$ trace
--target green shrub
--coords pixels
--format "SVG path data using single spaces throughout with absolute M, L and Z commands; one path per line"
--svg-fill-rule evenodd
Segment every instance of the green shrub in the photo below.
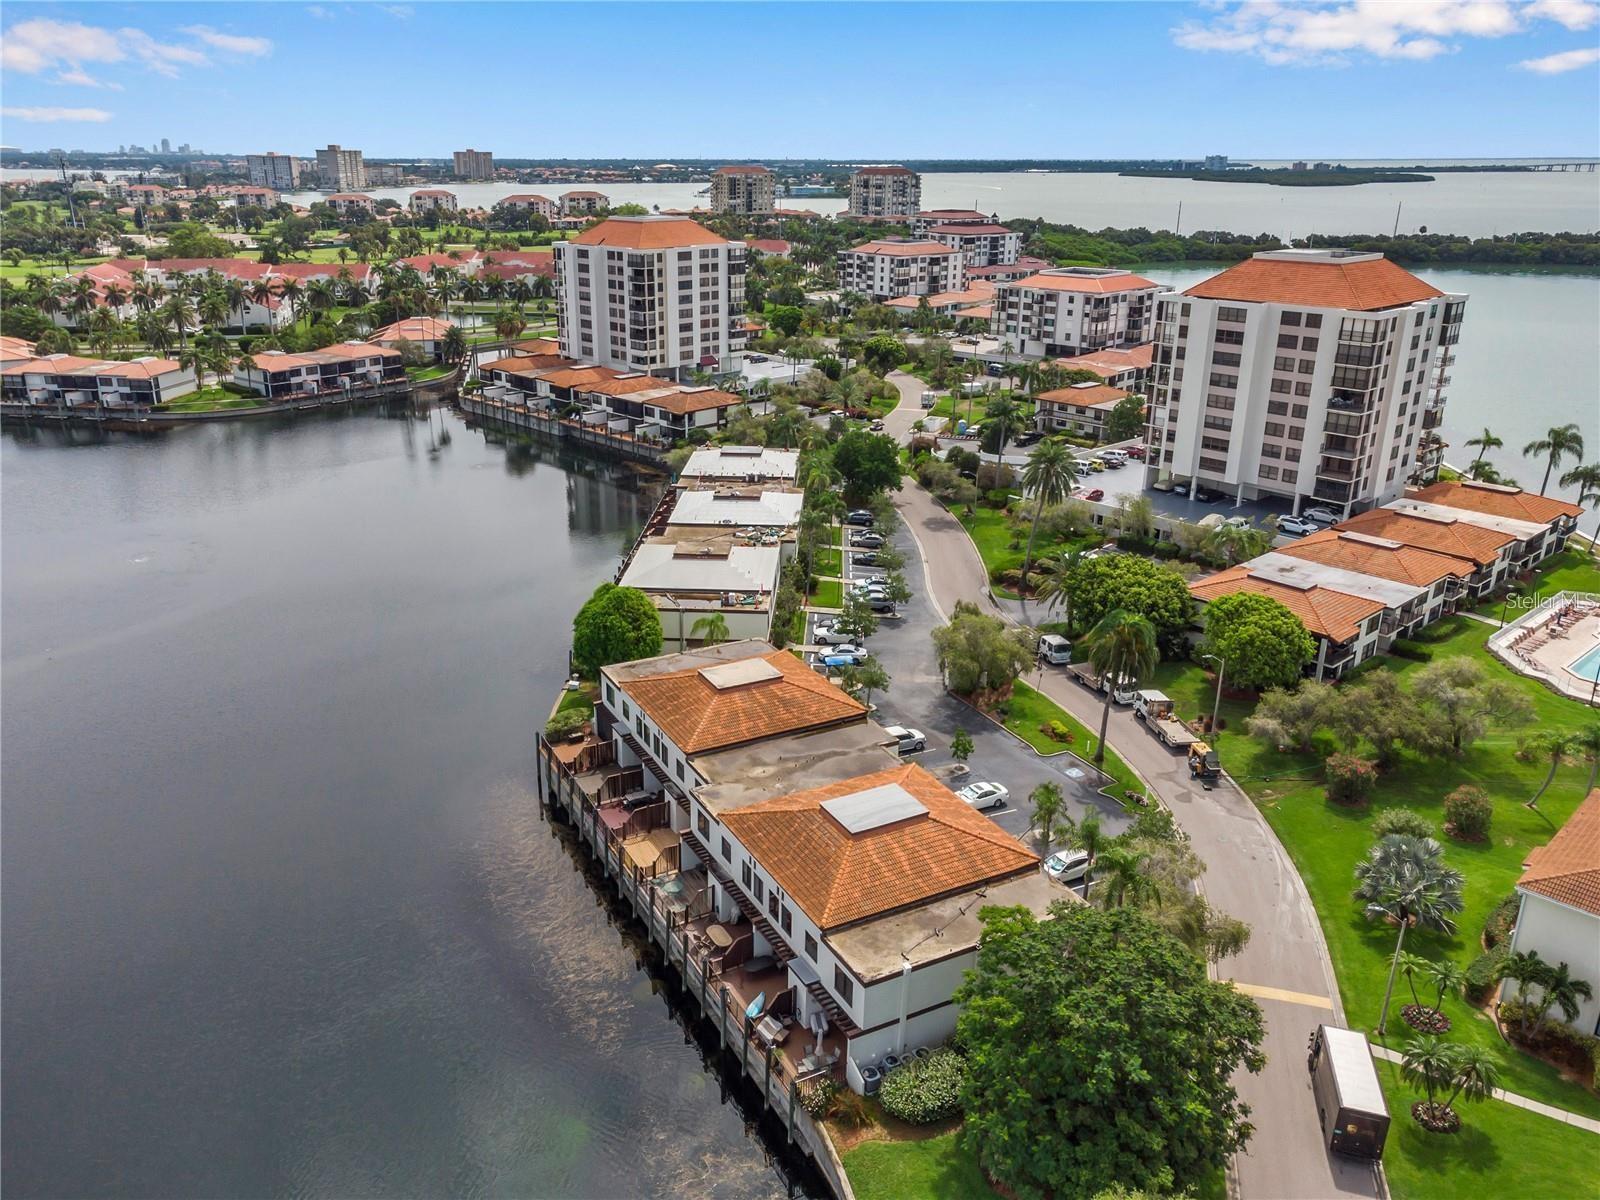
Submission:
M 1372 822 L 1371 831 L 1375 839 L 1394 834 L 1399 834 L 1416 837 L 1436 837 L 1438 832 L 1434 823 L 1413 810 L 1401 808 L 1386 808 L 1376 811 Z
M 1074 735 L 1071 729 L 1061 721 L 1053 719 L 1041 726 L 1041 732 L 1053 740 L 1064 743 L 1071 743 L 1074 739 Z
M 1388 651 L 1396 657 L 1419 662 L 1428 662 L 1432 660 L 1434 654 L 1431 650 L 1417 642 L 1407 639 L 1396 639 Z
M 1600 1054 L 1600 1040 L 1556 1020 L 1538 1018 L 1537 1007 L 1508 999 L 1500 1004 L 1498 1014 L 1501 1025 L 1514 1042 L 1577 1072 L 1590 1070 Z
M 886 1075 L 879 1092 L 879 1099 L 885 1112 L 911 1124 L 927 1124 L 956 1115 L 960 1110 L 960 1094 L 966 1075 L 965 1060 L 950 1049 L 940 1049 L 925 1059 L 915 1060 Z
M 1357 804 L 1363 802 L 1371 792 L 1377 781 L 1376 763 L 1351 754 L 1337 753 L 1330 756 L 1325 763 L 1325 779 L 1329 799 L 1344 804 Z
M 1507 942 L 1509 938 L 1520 908 L 1520 897 L 1514 892 L 1505 897 L 1496 907 L 1485 921 L 1482 938 L 1484 946 L 1490 950 Z
M 580 731 L 590 718 L 592 710 L 590 706 L 571 708 L 558 712 L 549 719 L 545 728 L 545 739 L 554 742 L 564 740 Z
M 1466 971 L 1466 978 L 1463 988 L 1464 994 L 1469 1001 L 1480 1004 L 1487 1000 L 1496 986 L 1498 969 L 1508 954 L 1508 946 L 1503 943 L 1475 958 Z
M 1461 785 L 1444 798 L 1444 808 L 1448 830 L 1457 838 L 1470 841 L 1480 841 L 1486 838 L 1491 827 L 1493 814 L 1492 802 L 1484 790 L 1472 785 Z

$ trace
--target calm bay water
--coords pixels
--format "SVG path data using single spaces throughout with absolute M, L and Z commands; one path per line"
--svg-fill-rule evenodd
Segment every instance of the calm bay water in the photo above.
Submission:
M 1320 234 L 1382 233 L 1394 230 L 1398 211 L 1400 232 L 1430 231 L 1479 237 L 1518 232 L 1592 232 L 1600 228 L 1600 173 L 1547 173 L 1501 172 L 1442 174 L 1427 183 L 1308 188 L 1129 177 L 1095 173 L 996 173 L 931 173 L 923 176 L 923 204 L 929 208 L 975 208 L 1007 218 L 1039 218 L 1091 228 L 1122 227 L 1267 233 L 1286 238 Z M 608 184 L 598 187 L 617 204 L 635 203 L 664 209 L 706 207 L 705 183 Z M 465 207 L 489 207 L 508 194 L 534 192 L 554 196 L 582 185 L 484 184 L 445 184 Z M 844 199 L 796 197 L 783 201 L 784 206 L 832 214 L 845 209 Z M 413 188 L 368 188 L 368 194 L 405 203 Z M 286 198 L 307 205 L 324 194 L 304 191 Z
M 639 965 L 636 943 L 611 921 L 533 795 L 533 736 L 563 675 L 571 616 L 652 506 L 652 487 L 627 473 L 493 445 L 449 417 L 454 442 L 432 459 L 420 425 L 363 415 L 293 424 L 206 426 L 151 439 L 2 440 L 3 592 L 3 1165 L 7 1194 L 22 1196 L 784 1196 L 782 1178 Z

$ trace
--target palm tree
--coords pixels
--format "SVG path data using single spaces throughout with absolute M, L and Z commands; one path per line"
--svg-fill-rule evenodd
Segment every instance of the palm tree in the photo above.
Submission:
M 187 331 L 196 327 L 196 316 L 193 301 L 182 290 L 171 296 L 161 307 L 159 313 L 164 319 L 178 334 L 180 346 L 187 346 Z
M 799 439 L 804 426 L 808 423 L 799 409 L 785 405 L 774 412 L 767 425 L 768 443 L 775 443 L 787 450 Z
M 1509 980 L 1517 984 L 1515 1001 L 1522 1011 L 1521 1023 L 1525 1031 L 1529 1024 L 1530 1007 L 1528 1003 L 1529 992 L 1533 987 L 1545 985 L 1552 975 L 1552 967 L 1535 951 L 1517 951 L 1509 954 L 1500 964 L 1495 972 L 1497 981 Z
M 1578 425 L 1573 422 L 1548 429 L 1545 437 L 1531 442 L 1524 446 L 1522 453 L 1530 457 L 1545 456 L 1547 460 L 1545 474 L 1540 487 L 1540 495 L 1546 492 L 1551 474 L 1564 458 L 1582 459 L 1584 451 L 1583 439 Z
M 242 333 L 243 327 L 243 310 L 249 297 L 249 289 L 242 279 L 229 279 L 223 286 L 223 292 L 228 308 L 229 313 L 238 317 L 238 326 Z
M 1600 464 L 1588 464 L 1579 466 L 1561 476 L 1559 482 L 1562 487 L 1577 487 L 1579 491 L 1577 502 L 1580 507 L 1600 501 Z M 1597 527 L 1596 536 L 1591 539 L 1591 550 L 1600 549 L 1600 527 Z
M 1446 1109 L 1451 1110 L 1457 1101 L 1478 1102 L 1490 1097 L 1499 1085 L 1499 1074 L 1497 1061 L 1482 1047 L 1468 1045 L 1455 1047 L 1452 1077 L 1453 1090 L 1443 1103 Z
M 1095 885 L 1099 890 L 1098 899 L 1105 908 L 1116 908 L 1143 902 L 1159 904 L 1162 898 L 1159 884 L 1144 871 L 1149 857 L 1124 847 L 1110 847 L 1098 857 Z
M 1010 436 L 1025 427 L 1025 417 L 1021 403 L 1011 395 L 998 395 L 987 403 L 985 413 L 985 422 L 998 425 L 998 436 L 996 452 L 996 464 L 1002 463 L 1004 448 Z
M 120 311 L 127 302 L 129 294 L 118 284 L 113 282 L 106 285 L 103 291 L 103 298 L 105 306 L 120 316 Z
M 251 285 L 249 289 L 250 301 L 268 311 L 267 324 L 270 331 L 272 322 L 269 306 L 276 294 L 275 286 L 264 277 Z M 241 314 L 241 331 L 245 326 L 245 318 Z
M 1442 1011 L 1443 998 L 1447 994 L 1454 994 L 1462 988 L 1466 981 L 1466 971 L 1449 958 L 1436 961 L 1427 961 L 1421 972 L 1435 987 L 1437 992 L 1433 1008 L 1437 1011 Z
M 714 613 L 695 621 L 691 627 L 690 636 L 708 646 L 730 640 L 731 635 L 724 614 Z
M 1071 547 L 1058 550 L 1054 555 L 1041 560 L 1039 569 L 1044 578 L 1036 592 L 1037 598 L 1045 601 L 1048 608 L 1065 603 L 1065 623 L 1070 630 L 1072 622 L 1072 594 L 1071 581 L 1074 571 L 1084 559 L 1084 550 L 1080 547 Z
M 1594 991 L 1588 982 L 1572 977 L 1567 962 L 1561 961 L 1553 968 L 1547 968 L 1548 972 L 1541 984 L 1541 999 L 1536 1007 L 1535 1024 L 1542 1023 L 1552 1005 L 1559 1007 L 1565 1020 L 1569 1023 L 1576 1020 L 1580 1011 L 1580 1002 L 1591 998 Z
M 443 343 L 443 356 L 447 362 L 458 363 L 464 360 L 468 353 L 469 349 L 463 330 L 457 325 L 451 325 L 447 331 Z
M 526 305 L 533 297 L 533 292 L 527 280 L 521 277 L 517 277 L 510 282 L 507 291 L 507 297 L 516 306 L 519 316 L 524 310 Z
M 305 297 L 309 312 L 314 314 L 327 312 L 336 306 L 338 298 L 334 283 L 328 279 L 315 279 L 305 289 Z
M 1110 711 L 1114 693 L 1120 683 L 1135 681 L 1154 670 L 1158 660 L 1155 628 L 1147 618 L 1118 609 L 1109 613 L 1099 621 L 1087 636 L 1090 667 L 1106 684 L 1099 739 L 1094 756 L 1095 765 L 1103 764 Z
M 1094 864 L 1105 845 L 1105 840 L 1099 816 L 1095 814 L 1090 814 L 1074 827 L 1071 834 L 1071 842 L 1077 848 L 1086 852 L 1090 865 Z
M 1035 786 L 1029 794 L 1031 806 L 1031 826 L 1037 830 L 1042 847 L 1048 848 L 1053 838 L 1056 821 L 1061 817 L 1064 801 L 1060 785 L 1048 781 Z
M 1399 956 L 1399 971 L 1406 981 L 1413 997 L 1414 1004 L 1418 1007 L 1422 1007 L 1420 997 L 1416 990 L 1416 975 L 1425 974 L 1430 964 L 1430 960 L 1410 952 L 1405 952 Z
M 1600 722 L 1593 723 L 1570 735 L 1570 749 L 1575 753 L 1581 753 L 1590 766 L 1588 781 L 1582 794 L 1586 796 L 1594 791 L 1597 778 L 1600 774 Z
M 1566 755 L 1571 748 L 1572 735 L 1565 731 L 1554 729 L 1546 729 L 1533 739 L 1534 744 L 1549 760 L 1549 767 L 1542 784 L 1530 800 L 1526 803 L 1526 807 L 1537 810 L 1537 804 L 1550 785 Z
M 220 288 L 214 288 L 206 291 L 201 297 L 196 307 L 199 318 L 203 324 L 215 328 L 225 325 L 230 309 L 226 296 Z
M 1492 433 L 1486 426 L 1480 436 L 1464 441 L 1465 446 L 1478 448 L 1478 453 L 1472 464 L 1474 468 L 1483 460 L 1488 450 L 1503 447 L 1504 443 L 1502 439 Z
M 1425 1035 L 1410 1039 L 1403 1047 L 1402 1076 L 1407 1082 L 1423 1091 L 1426 1098 L 1426 1108 L 1438 1114 L 1437 1094 L 1449 1085 L 1455 1073 L 1458 1048 L 1437 1035 Z
M 300 307 L 298 302 L 304 290 L 299 281 L 292 276 L 283 280 L 279 287 L 279 293 L 283 301 L 290 306 L 292 320 L 297 324 L 300 316 Z
M 504 340 L 509 341 L 523 331 L 526 327 L 526 320 L 513 310 L 502 310 L 496 313 L 494 324 L 495 333 Z
M 1061 504 L 1065 500 L 1076 477 L 1073 456 L 1065 444 L 1055 439 L 1047 439 L 1035 450 L 1022 474 L 1024 493 L 1032 495 L 1035 505 L 1020 582 L 1020 593 L 1026 596 L 1027 582 L 1039 519 L 1045 508 Z
M 1392 834 L 1381 839 L 1354 870 L 1359 883 L 1354 897 L 1366 901 L 1365 913 L 1369 920 L 1389 920 L 1399 927 L 1378 1030 L 1383 1035 L 1407 929 L 1413 924 L 1451 934 L 1456 926 L 1450 915 L 1463 909 L 1462 874 L 1443 863 L 1443 848 L 1434 838 Z

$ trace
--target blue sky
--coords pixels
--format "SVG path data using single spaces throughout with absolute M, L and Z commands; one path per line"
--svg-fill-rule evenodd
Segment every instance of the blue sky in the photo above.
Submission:
M 103 149 L 167 138 L 217 151 L 308 153 L 332 140 L 375 156 L 441 156 L 470 145 L 508 157 L 784 158 L 1151 157 L 1225 153 L 1238 157 L 1478 157 L 1600 154 L 1600 5 L 1590 0 L 1309 0 L 1305 3 L 833 4 L 547 4 L 383 3 L 51 4 L 8 1 L 3 10 L 0 140 L 9 146 Z

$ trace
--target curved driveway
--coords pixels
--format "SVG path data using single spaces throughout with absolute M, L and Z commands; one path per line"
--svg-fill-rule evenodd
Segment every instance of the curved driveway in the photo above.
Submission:
M 1382 1180 L 1361 1163 L 1329 1154 L 1324 1146 L 1304 1058 L 1307 1036 L 1318 1022 L 1345 1023 L 1323 936 L 1309 897 L 1289 857 L 1251 800 L 1229 780 L 1207 790 L 1189 779 L 1185 761 L 1144 730 L 1127 709 L 1115 709 L 1107 739 L 1171 809 L 1209 870 L 1201 880 L 1208 900 L 1219 909 L 1247 921 L 1253 932 L 1246 950 L 1219 965 L 1216 972 L 1256 999 L 1265 1016 L 1267 1065 L 1259 1075 L 1241 1074 L 1235 1084 L 1250 1106 L 1256 1134 L 1235 1163 L 1238 1193 L 1248 1200 L 1316 1200 L 1383 1195 Z M 1009 619 L 1016 619 L 1018 605 L 997 603 L 988 596 L 986 571 L 962 525 L 919 486 L 908 481 L 894 500 L 921 554 L 929 600 L 944 617 L 959 599 L 976 600 Z M 1036 682 L 1042 691 L 1091 727 L 1098 727 L 1100 704 L 1060 668 L 1046 668 Z M 901 404 L 886 420 L 886 431 L 904 442 L 919 413 L 918 402 L 924 383 L 897 371 L 888 377 L 901 390 Z

